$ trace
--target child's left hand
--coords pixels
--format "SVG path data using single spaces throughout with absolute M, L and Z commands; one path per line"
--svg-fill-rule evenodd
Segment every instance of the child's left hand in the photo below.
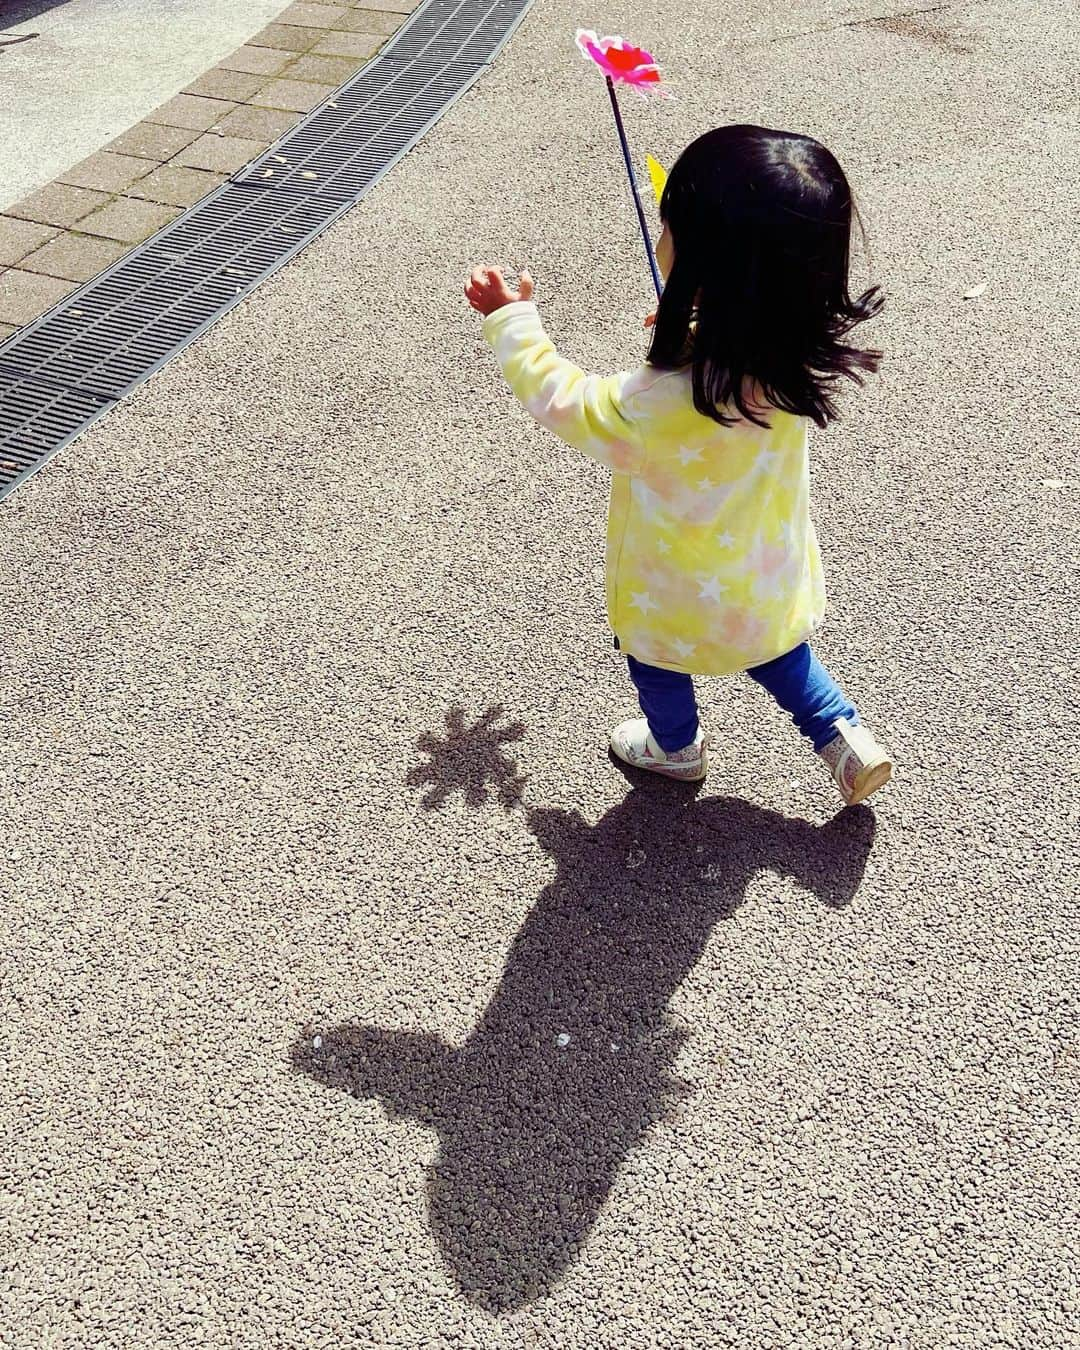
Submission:
M 465 294 L 471 307 L 486 317 L 497 310 L 511 303 L 531 300 L 534 292 L 533 280 L 527 270 L 521 274 L 517 291 L 511 290 L 499 268 L 482 266 L 474 269 L 465 287 Z

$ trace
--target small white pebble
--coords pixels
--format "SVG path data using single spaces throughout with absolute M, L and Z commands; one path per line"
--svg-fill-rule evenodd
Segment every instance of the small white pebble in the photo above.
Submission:
M 568 1033 L 563 1032 L 558 1035 L 556 1039 L 556 1043 L 560 1048 L 564 1048 L 569 1045 L 571 1038 Z
M 312 1042 L 314 1049 L 320 1049 L 323 1043 L 323 1039 L 321 1035 L 316 1034 L 313 1038 Z

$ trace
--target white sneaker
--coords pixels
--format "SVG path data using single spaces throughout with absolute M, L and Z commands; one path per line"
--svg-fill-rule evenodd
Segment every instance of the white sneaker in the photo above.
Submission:
M 705 777 L 708 763 L 707 739 L 700 728 L 693 742 L 678 751 L 665 753 L 656 742 L 649 729 L 647 721 L 644 717 L 626 720 L 613 729 L 610 735 L 610 745 L 613 752 L 619 759 L 631 766 L 681 780 L 696 781 Z
M 891 779 L 893 765 L 889 753 L 879 745 L 868 730 L 860 725 L 853 725 L 844 717 L 833 723 L 837 731 L 837 736 L 818 752 L 827 764 L 846 804 L 853 805 L 861 802 Z

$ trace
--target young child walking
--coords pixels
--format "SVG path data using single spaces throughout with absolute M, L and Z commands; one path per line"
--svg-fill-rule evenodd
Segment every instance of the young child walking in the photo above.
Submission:
M 836 383 L 876 369 L 881 353 L 848 345 L 849 331 L 878 312 L 883 301 L 876 287 L 853 299 L 847 281 L 853 209 L 848 181 L 832 153 L 808 136 L 741 125 L 718 128 L 694 141 L 675 163 L 663 195 L 657 257 L 665 281 L 645 365 L 614 377 L 588 375 L 558 355 L 541 325 L 528 272 L 513 290 L 495 267 L 475 268 L 465 288 L 468 301 L 485 318 L 484 332 L 514 393 L 534 418 L 569 444 L 613 470 L 607 545 L 607 609 L 617 647 L 625 654 L 644 717 L 623 722 L 611 732 L 611 750 L 631 766 L 682 779 L 700 779 L 706 774 L 708 742 L 699 723 L 692 676 L 746 672 L 771 694 L 826 763 L 846 803 L 859 803 L 889 780 L 893 764 L 807 642 L 824 617 L 825 593 L 818 545 L 809 511 L 808 424 L 824 427 L 836 414 Z

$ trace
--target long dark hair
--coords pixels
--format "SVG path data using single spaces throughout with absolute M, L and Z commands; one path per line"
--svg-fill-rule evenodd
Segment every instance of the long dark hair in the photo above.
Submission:
M 742 417 L 765 427 L 768 407 L 810 418 L 821 427 L 836 416 L 835 387 L 841 376 L 862 383 L 862 372 L 876 370 L 882 353 L 849 346 L 843 339 L 857 324 L 878 314 L 884 300 L 877 286 L 852 299 L 848 276 L 853 207 L 850 187 L 836 158 L 809 136 L 737 124 L 709 132 L 692 143 L 674 165 L 662 197 L 661 214 L 674 243 L 674 263 L 658 308 L 648 360 L 656 367 L 670 369 L 691 365 L 695 408 L 726 425 Z

